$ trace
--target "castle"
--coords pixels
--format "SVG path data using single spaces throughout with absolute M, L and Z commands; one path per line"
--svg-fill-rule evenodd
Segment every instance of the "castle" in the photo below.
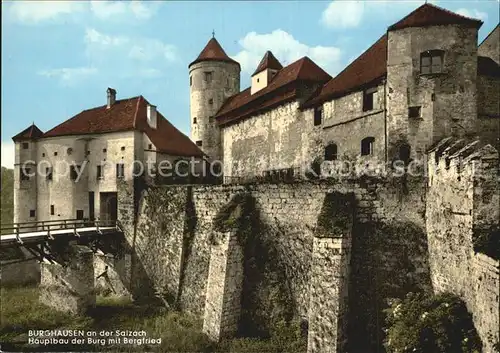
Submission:
M 226 54 L 216 39 L 212 38 L 189 67 L 190 95 L 191 142 L 173 126 L 142 96 L 116 101 L 116 90 L 109 88 L 107 105 L 83 111 L 67 121 L 44 133 L 34 125 L 15 136 L 15 222 L 43 219 L 115 217 L 116 178 L 129 178 L 134 161 L 151 161 L 156 167 L 164 160 L 175 162 L 189 157 L 221 162 L 225 179 L 275 175 L 295 176 L 315 162 L 338 160 L 351 160 L 366 165 L 385 165 L 396 159 L 405 161 L 421 159 L 429 147 L 445 137 L 479 136 L 498 147 L 500 132 L 499 75 L 499 26 L 478 47 L 477 39 L 481 21 L 470 19 L 426 3 L 391 26 L 382 37 L 334 78 L 307 57 L 283 67 L 270 51 L 266 52 L 251 78 L 251 87 L 240 92 L 240 65 Z M 71 173 L 53 180 L 55 164 L 62 161 L 76 161 Z M 30 177 L 33 171 L 41 168 L 46 173 L 42 178 L 38 173 Z M 80 183 L 74 182 L 81 169 Z
M 267 51 L 251 78 L 251 87 L 240 92 L 240 65 L 228 56 L 214 37 L 189 66 L 191 126 L 191 140 L 172 126 L 143 96 L 116 101 L 116 91 L 109 89 L 107 105 L 85 111 L 44 134 L 33 125 L 13 138 L 16 143 L 15 198 L 15 221 L 94 217 L 119 219 L 131 253 L 87 262 L 90 271 L 98 275 L 105 263 L 114 288 L 121 288 L 135 296 L 146 295 L 148 290 L 159 292 L 181 309 L 203 317 L 203 331 L 216 340 L 235 334 L 240 323 L 266 326 L 274 314 L 281 318 L 280 305 L 308 323 L 308 352 L 343 352 L 347 343 L 365 353 L 380 347 L 382 309 L 386 298 L 400 297 L 411 290 L 430 292 L 450 291 L 464 298 L 487 353 L 498 340 L 499 261 L 484 248 L 484 240 L 498 235 L 499 209 L 498 151 L 500 127 L 500 91 L 499 26 L 478 46 L 478 30 L 482 23 L 426 3 L 389 28 L 384 35 L 333 79 L 307 56 L 285 67 Z M 393 179 L 299 180 L 293 183 L 255 182 L 261 176 L 295 176 L 303 168 L 317 162 L 343 160 L 386 166 L 395 160 L 409 161 L 423 159 L 430 173 L 422 178 Z M 124 170 L 136 161 L 151 159 L 155 165 L 193 158 L 214 163 L 221 160 L 225 185 L 140 185 Z M 53 167 L 59 160 L 76 161 L 76 168 L 56 181 Z M 54 264 L 43 264 L 42 284 L 50 288 L 59 280 L 46 275 Z M 45 176 L 27 174 L 45 162 Z M 255 255 L 264 263 L 254 264 Z M 93 294 L 92 279 L 87 290 Z M 272 294 L 280 293 L 278 304 Z M 254 182 L 238 183 L 247 178 Z

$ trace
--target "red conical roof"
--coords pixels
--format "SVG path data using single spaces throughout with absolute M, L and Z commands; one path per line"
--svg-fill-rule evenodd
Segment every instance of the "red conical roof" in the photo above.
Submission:
M 219 43 L 215 38 L 211 38 L 205 47 L 201 52 L 195 61 L 192 62 L 189 66 L 199 62 L 206 61 L 219 61 L 235 63 L 239 65 L 239 63 L 229 57 Z
M 43 132 L 33 123 L 33 124 L 18 134 L 11 138 L 15 141 L 35 139 L 43 136 Z
M 281 64 L 272 53 L 271 51 L 267 51 L 252 76 L 266 69 L 269 69 L 280 70 L 283 68 Z
M 395 30 L 410 27 L 421 27 L 437 25 L 461 24 L 479 28 L 483 22 L 479 20 L 463 16 L 434 5 L 426 3 L 415 10 L 398 22 L 389 27 L 388 30 Z

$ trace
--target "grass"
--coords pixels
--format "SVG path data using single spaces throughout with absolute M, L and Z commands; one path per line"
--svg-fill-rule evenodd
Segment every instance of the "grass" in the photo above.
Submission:
M 0 342 L 3 350 L 14 351 L 37 351 L 134 352 L 215 352 L 254 353 L 279 352 L 294 353 L 305 352 L 305 341 L 298 331 L 292 326 L 281 325 L 270 339 L 240 338 L 223 341 L 217 344 L 212 342 L 201 332 L 202 322 L 195 317 L 182 313 L 155 306 L 138 306 L 130 301 L 97 296 L 97 306 L 84 316 L 74 316 L 56 311 L 38 302 L 38 288 L 1 288 Z M 161 344 L 149 345 L 127 345 L 107 344 L 103 346 L 98 344 L 37 346 L 27 344 L 28 338 L 28 330 L 52 330 L 50 329 L 97 331 L 112 331 L 119 330 L 146 331 L 148 338 L 161 339 Z

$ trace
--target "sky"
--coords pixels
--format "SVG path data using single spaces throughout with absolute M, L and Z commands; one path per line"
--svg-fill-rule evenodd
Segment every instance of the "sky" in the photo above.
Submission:
M 122 1 L 14 1 L 2 0 L 1 121 L 1 165 L 12 168 L 14 157 L 12 137 L 34 122 L 42 131 L 46 131 L 84 110 L 105 104 L 107 86 L 116 89 L 118 99 L 142 95 L 179 129 L 189 136 L 189 81 L 188 66 L 198 55 L 212 36 L 212 31 L 229 56 L 241 63 L 241 90 L 249 86 L 250 76 L 267 49 L 271 50 L 284 66 L 307 55 L 333 77 L 378 39 L 389 27 L 426 1 L 340 1 Z M 479 32 L 479 42 L 499 23 L 499 0 L 438 1 L 432 3 L 467 16 L 481 19 L 484 23 Z

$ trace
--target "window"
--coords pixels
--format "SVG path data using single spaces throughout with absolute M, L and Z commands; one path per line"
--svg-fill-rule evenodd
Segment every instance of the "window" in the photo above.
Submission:
M 190 76 L 190 86 L 192 86 L 193 80 L 192 81 L 192 76 Z
M 421 53 L 420 58 L 420 74 L 427 74 L 442 73 L 442 67 L 444 52 L 440 50 L 431 50 Z
M 45 157 L 45 153 L 42 153 L 42 157 Z
M 55 207 L 56 206 L 52 205 L 50 207 L 50 215 L 54 215 L 55 213 Z
M 54 152 L 54 156 L 57 156 L 58 154 L 58 152 Z
M 332 161 L 337 160 L 337 145 L 333 143 L 331 143 L 325 147 L 325 161 Z
M 148 144 L 148 149 L 151 150 L 152 150 L 153 146 L 152 148 L 152 144 Z
M 68 148 L 67 150 L 67 154 L 70 155 L 72 154 L 73 149 L 72 148 Z
M 97 168 L 97 179 L 103 179 L 103 169 L 101 165 L 98 165 Z
M 257 78 L 257 82 L 258 84 L 260 79 L 258 78 Z
M 103 153 L 106 153 L 107 151 L 107 149 L 105 147 L 103 150 Z
M 70 166 L 70 179 L 74 181 L 76 181 L 76 180 L 78 176 L 78 168 L 79 170 L 78 166 Z
M 116 164 L 116 177 L 119 179 L 123 179 L 125 174 L 124 171 L 124 164 L 122 163 L 118 163 L 120 164 Z
M 213 99 L 212 98 L 208 100 L 208 102 L 211 106 L 213 103 Z
M 76 219 L 79 220 L 83 220 L 84 216 L 84 211 L 82 210 L 77 210 L 76 213 Z
M 86 151 L 85 155 L 87 156 L 90 155 L 90 151 L 88 151 L 90 150 Z
M 322 124 L 322 115 L 323 111 L 322 107 L 316 107 L 314 110 L 314 126 L 317 126 Z
M 36 211 L 34 210 L 30 210 L 30 218 L 32 218 L 36 217 Z
M 21 171 L 20 177 L 22 182 L 23 181 L 30 180 L 31 168 L 21 167 L 20 171 Z
M 363 92 L 363 112 L 373 110 L 374 106 L 374 95 L 377 89 L 378 88 L 370 88 L 372 89 L 368 89 Z
M 365 137 L 361 142 L 361 155 L 363 156 L 368 155 L 372 155 L 373 153 L 373 147 L 375 139 L 372 137 Z
M 420 118 L 421 116 L 421 107 L 419 106 L 415 106 L 413 107 L 409 107 L 408 110 L 408 114 L 409 118 Z
M 212 81 L 212 72 L 204 72 L 204 79 L 207 83 L 211 83 Z
M 125 151 L 125 146 L 122 146 L 121 149 L 121 151 Z
M 197 119 L 195 116 L 193 119 L 193 124 L 197 124 Z
M 22 148 L 24 149 L 28 149 L 29 147 L 29 143 L 25 143 L 27 142 L 23 143 L 22 144 Z
M 53 176 L 52 167 L 47 167 L 46 170 L 46 180 L 53 180 Z
M 196 140 L 196 145 L 201 147 L 202 146 L 202 142 L 203 141 L 199 140 L 197 142 Z

